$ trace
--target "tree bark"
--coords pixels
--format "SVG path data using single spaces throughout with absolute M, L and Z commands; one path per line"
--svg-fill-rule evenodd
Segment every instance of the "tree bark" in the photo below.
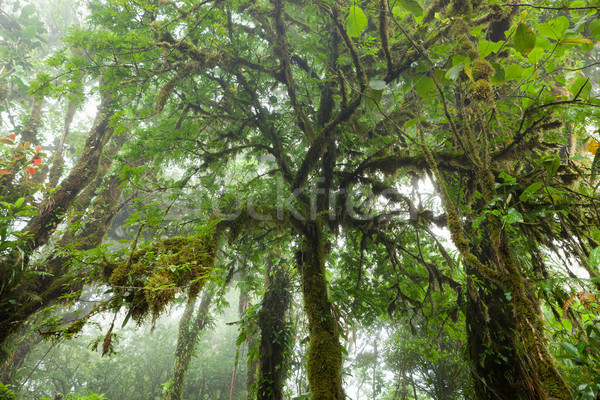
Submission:
M 183 395 L 185 379 L 191 359 L 195 351 L 199 336 L 206 326 L 209 320 L 209 311 L 210 305 L 214 296 L 214 288 L 210 287 L 205 290 L 196 315 L 195 319 L 193 318 L 196 301 L 196 296 L 190 296 L 186 305 L 185 310 L 180 321 L 178 341 L 175 353 L 175 362 L 173 372 L 173 382 L 162 398 L 166 400 L 181 400 Z
M 38 213 L 29 223 L 25 229 L 30 235 L 27 248 L 30 252 L 47 243 L 56 226 L 63 220 L 65 213 L 73 203 L 78 193 L 90 183 L 96 174 L 104 146 L 112 135 L 113 129 L 110 124 L 113 113 L 114 96 L 107 90 L 102 91 L 102 100 L 94 124 L 86 141 L 83 153 L 69 175 L 56 189 L 50 196 L 46 197 L 40 206 Z M 105 86 L 101 81 L 101 91 Z
M 303 249 L 300 255 L 300 269 L 302 273 L 302 285 L 305 309 L 308 321 L 310 341 L 307 369 L 310 390 L 313 400 L 343 400 L 345 396 L 342 386 L 341 374 L 342 356 L 336 324 L 328 297 L 325 270 L 325 244 L 322 224 L 318 221 L 311 221 L 306 223 Z
M 43 101 L 43 97 L 36 96 L 32 98 L 31 103 L 31 114 L 21 133 L 21 138 L 23 142 L 29 142 L 35 145 L 38 141 L 37 136 L 41 124 Z
M 572 398 L 569 388 L 556 368 L 553 358 L 547 347 L 538 301 L 533 292 L 517 269 L 507 242 L 506 234 L 502 232 L 500 240 L 495 246 L 489 243 L 482 243 L 482 254 L 478 254 L 478 259 L 484 259 L 484 254 L 497 255 L 498 270 L 506 271 L 506 275 L 501 282 L 493 282 L 483 276 L 471 266 L 467 266 L 468 281 L 467 288 L 468 293 L 466 319 L 469 356 L 473 364 L 473 379 L 476 399 L 514 399 L 517 392 L 525 399 L 536 400 L 558 399 L 567 400 Z M 479 281 L 479 287 L 474 282 L 474 278 Z
M 267 263 L 267 285 L 262 303 L 262 308 L 258 320 L 261 333 L 260 350 L 260 364 L 257 395 L 257 400 L 282 400 L 284 384 L 287 371 L 289 353 L 287 350 L 289 346 L 290 334 L 286 326 L 286 315 L 290 302 L 291 295 L 289 289 L 289 276 L 285 263 L 277 263 L 271 267 L 272 262 L 270 259 Z
M 60 297 L 76 289 L 73 284 L 78 282 L 82 275 L 82 271 L 70 272 L 70 264 L 71 258 L 66 254 L 58 250 L 53 250 L 43 263 L 45 270 L 51 275 L 41 275 L 30 281 L 21 283 L 27 286 L 27 290 L 35 293 L 40 297 L 36 300 L 23 301 L 21 306 L 8 312 L 0 314 L 0 343 L 5 343 L 12 333 L 16 332 L 26 320 L 43 307 L 50 305 Z M 113 219 L 119 208 L 119 201 L 122 191 L 120 186 L 122 182 L 117 174 L 113 174 L 105 180 L 102 191 L 94 197 L 90 194 L 82 205 L 87 208 L 91 206 L 91 211 L 77 232 L 67 231 L 57 243 L 57 249 L 70 246 L 77 250 L 89 250 L 99 245 L 110 227 Z M 0 355 L 0 360 L 10 357 L 6 352 Z M 25 289 L 14 287 L 21 292 Z

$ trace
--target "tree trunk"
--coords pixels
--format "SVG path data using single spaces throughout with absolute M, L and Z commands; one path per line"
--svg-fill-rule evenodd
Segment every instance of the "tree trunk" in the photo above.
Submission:
M 173 382 L 164 395 L 162 399 L 169 400 L 182 400 L 185 378 L 188 371 L 190 362 L 195 350 L 198 340 L 199 335 L 205 328 L 209 320 L 209 311 L 210 305 L 214 296 L 214 288 L 210 287 L 205 290 L 196 315 L 195 320 L 193 318 L 196 301 L 196 296 L 190 296 L 186 305 L 185 311 L 180 321 L 178 341 L 175 353 L 175 363 L 173 371 Z
M 260 364 L 257 395 L 257 400 L 282 400 L 284 386 L 288 363 L 287 359 L 290 335 L 286 326 L 286 315 L 290 302 L 291 295 L 289 289 L 290 282 L 287 267 L 284 263 L 276 263 L 273 267 L 270 259 L 267 263 L 267 271 L 266 275 L 267 285 L 258 321 L 261 333 L 260 350 Z
M 11 355 L 2 365 L 0 377 L 0 382 L 7 384 L 14 385 L 16 382 L 17 373 L 24 363 L 28 354 L 42 340 L 42 336 L 32 331 L 25 333 L 23 338 L 17 343 L 13 351 L 8 351 Z
M 43 102 L 43 97 L 36 96 L 32 98 L 31 105 L 31 114 L 21 133 L 21 138 L 23 142 L 29 142 L 35 145 L 38 141 L 37 136 L 41 123 Z
M 258 377 L 259 360 L 254 357 L 252 359 L 248 358 L 247 369 L 246 382 L 247 400 L 254 400 L 256 397 L 256 384 Z M 253 332 L 248 332 L 246 336 L 246 347 L 249 355 L 251 351 L 257 344 L 257 339 Z
M 102 94 L 102 100 L 94 124 L 86 141 L 83 153 L 69 175 L 41 204 L 37 216 L 32 219 L 25 229 L 30 235 L 28 250 L 32 251 L 45 244 L 49 239 L 56 226 L 61 222 L 65 213 L 73 203 L 78 193 L 92 181 L 96 174 L 104 146 L 112 135 L 113 129 L 110 124 L 110 120 L 114 112 L 112 108 L 114 103 L 114 97 L 105 89 Z M 105 86 L 101 81 L 101 91 Z
M 20 284 L 27 285 L 27 290 L 38 294 L 39 298 L 35 300 L 22 301 L 22 305 L 6 313 L 0 313 L 0 343 L 5 343 L 11 334 L 17 331 L 27 319 L 40 309 L 51 304 L 62 295 L 75 290 L 73 284 L 79 282 L 83 271 L 69 273 L 71 258 L 63 252 L 55 250 L 43 261 L 44 269 L 52 275 L 39 275 L 34 279 Z M 100 244 L 118 210 L 118 204 L 122 191 L 120 187 L 121 179 L 115 174 L 107 178 L 102 185 L 103 190 L 94 197 L 92 193 L 84 199 L 78 198 L 86 209 L 92 203 L 90 212 L 77 232 L 67 231 L 57 243 L 58 248 L 70 246 L 77 250 L 89 250 Z M 11 355 L 5 352 L 0 352 L 0 360 L 4 360 Z M 16 291 L 22 292 L 23 288 L 19 286 L 12 288 Z
M 80 102 L 74 98 L 79 93 L 75 92 L 70 99 L 69 99 L 63 127 L 63 131 L 55 150 L 52 155 L 50 162 L 51 166 L 48 174 L 50 187 L 56 187 L 62 174 L 64 167 L 64 161 L 63 154 L 65 141 L 70 131 L 70 128 L 79 103 Z
M 526 285 L 524 279 L 518 270 L 507 242 L 506 234 L 502 233 L 500 240 L 496 246 L 486 243 L 482 244 L 483 252 L 477 255 L 479 259 L 484 259 L 483 254 L 496 255 L 492 257 L 499 263 L 498 270 L 506 271 L 501 283 L 489 281 L 471 266 L 467 267 L 468 280 L 467 285 L 468 294 L 466 320 L 469 355 L 473 364 L 473 377 L 476 399 L 515 399 L 516 394 L 528 400 L 568 399 L 572 397 L 569 389 L 556 367 L 547 346 L 538 303 L 530 287 Z M 474 282 L 475 277 L 479 282 L 479 286 Z
M 325 273 L 325 244 L 323 236 L 323 226 L 317 221 L 306 222 L 306 228 L 304 232 L 304 245 L 299 260 L 302 277 L 302 285 L 305 309 L 308 319 L 310 342 L 307 370 L 310 391 L 314 400 L 343 400 L 345 396 L 342 387 L 341 373 L 342 361 L 341 347 L 338 338 L 338 334 L 330 303 L 328 299 L 327 284 Z

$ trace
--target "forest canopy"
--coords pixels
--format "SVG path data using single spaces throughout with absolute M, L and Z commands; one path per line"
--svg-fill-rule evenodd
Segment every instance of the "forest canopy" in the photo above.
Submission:
M 599 60 L 600 6 L 594 1 L 499 2 L 494 0 L 313 0 L 81 0 L 0 0 L 0 393 L 7 398 L 54 396 L 41 382 L 55 382 L 56 398 L 205 398 L 341 400 L 347 398 L 396 399 L 600 399 L 600 206 Z M 111 375 L 105 361 L 123 351 L 149 382 L 135 394 L 124 391 L 134 371 L 122 369 L 110 388 L 97 377 Z M 232 358 L 231 382 L 207 366 L 211 359 Z M 164 336 L 154 355 L 144 346 L 157 346 L 151 337 L 134 338 L 134 326 Z M 74 373 L 57 378 L 48 366 L 60 359 L 59 348 L 71 355 L 60 363 Z M 153 363 L 171 372 L 151 374 Z M 176 315 L 179 328 L 165 328 Z M 71 358 L 90 369 L 72 368 Z M 216 341 L 229 350 L 211 351 Z M 100 354 L 91 357 L 84 340 Z M 229 301 L 240 303 L 233 317 Z

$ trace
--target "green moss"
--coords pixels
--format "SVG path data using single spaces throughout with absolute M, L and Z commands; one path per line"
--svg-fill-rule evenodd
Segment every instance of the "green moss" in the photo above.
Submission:
M 476 81 L 481 79 L 485 80 L 489 80 L 489 78 L 495 74 L 495 70 L 489 62 L 481 59 L 476 59 L 478 60 L 474 60 L 471 66 L 473 77 Z
M 308 378 L 313 399 L 324 400 L 341 400 L 340 393 L 337 393 L 331 383 L 341 383 L 341 366 L 342 362 L 340 346 L 336 338 L 334 338 L 332 333 L 321 330 L 322 331 L 311 333 L 309 357 L 307 369 L 308 374 Z
M 162 240 L 144 249 L 138 250 L 132 253 L 128 260 L 120 263 L 105 263 L 103 271 L 111 271 L 108 282 L 121 292 L 124 300 L 130 309 L 130 315 L 136 322 L 141 323 L 150 312 L 154 320 L 168 305 L 173 302 L 177 293 L 187 290 L 194 295 L 202 288 L 208 271 L 213 267 L 221 229 L 217 226 L 218 222 L 212 221 L 201 234 L 190 237 L 175 237 Z
M 469 33 L 470 29 L 468 25 L 464 20 L 463 18 L 456 18 L 453 23 L 452 28 L 456 35 L 463 35 L 466 37 Z
M 470 15 L 473 11 L 473 5 L 471 0 L 452 0 L 450 4 L 450 13 L 457 16 Z
M 492 86 L 490 82 L 481 78 L 480 80 L 476 81 L 475 84 L 470 87 L 470 93 L 473 99 L 478 102 L 489 105 L 495 105 L 495 99 Z
M 85 319 L 81 319 L 76 321 L 67 328 L 65 332 L 68 335 L 74 335 L 80 332 L 84 326 L 86 321 Z
M 459 52 L 464 54 L 472 60 L 479 59 L 479 53 L 472 41 L 469 38 L 467 34 L 457 34 L 457 39 L 459 47 Z

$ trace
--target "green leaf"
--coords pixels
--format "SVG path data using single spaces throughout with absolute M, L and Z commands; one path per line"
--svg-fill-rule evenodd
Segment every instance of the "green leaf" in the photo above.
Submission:
M 560 166 L 560 158 L 556 155 L 549 155 L 542 158 L 542 164 L 543 166 L 546 170 L 550 177 L 554 176 Z
M 511 207 L 509 209 L 507 214 L 500 219 L 506 223 L 511 224 L 521 222 L 523 222 L 523 218 L 522 214 L 518 212 L 518 211 Z
M 505 71 L 501 64 L 496 62 L 492 62 L 491 65 L 494 67 L 495 71 L 495 75 L 491 78 L 491 82 L 494 84 L 499 84 L 504 82 L 505 80 Z
M 22 196 L 21 198 L 20 198 L 14 203 L 14 207 L 17 209 L 21 208 L 21 207 L 23 204 L 25 200 Z
M 412 127 L 413 126 L 417 124 L 418 120 L 418 118 L 413 118 L 415 119 L 411 119 L 405 122 L 403 126 L 406 128 Z
M 589 23 L 588 28 L 590 31 L 590 36 L 594 37 L 600 35 L 600 19 L 595 19 Z
M 564 32 L 566 31 L 569 26 L 569 22 L 567 18 L 563 16 L 551 20 L 538 26 L 538 30 L 541 35 L 557 40 L 563 37 Z
M 36 7 L 34 4 L 30 4 L 26 6 L 24 6 L 21 10 L 21 17 L 26 18 L 35 13 L 36 9 Z
M 434 80 L 430 77 L 426 76 L 422 76 L 418 78 L 414 84 L 415 89 L 420 96 L 424 98 L 430 98 L 435 96 L 436 87 Z
M 363 29 L 367 26 L 368 22 L 367 17 L 361 8 L 355 5 L 352 5 L 348 16 L 345 22 L 348 36 L 353 37 L 359 37 Z
M 523 71 L 523 69 L 520 65 L 516 64 L 510 64 L 504 69 L 505 73 L 505 80 L 507 81 L 515 79 L 520 79 L 522 75 Z
M 579 357 L 579 353 L 575 345 L 572 344 L 568 342 L 563 342 L 562 344 L 564 349 L 566 350 L 570 357 L 577 358 Z
M 458 79 L 460 72 L 464 69 L 465 63 L 461 63 L 451 68 L 446 72 L 445 76 L 447 79 L 454 80 L 454 81 Z
M 505 183 L 506 184 L 510 183 L 514 183 L 516 182 L 516 178 L 504 171 L 503 171 L 499 174 L 499 178 L 503 179 Z
M 591 84 L 587 78 L 582 77 L 578 78 L 577 78 L 575 82 L 569 87 L 569 92 L 570 92 L 575 95 L 579 92 L 579 96 L 585 98 L 589 97 L 589 94 L 591 90 Z
M 591 268 L 600 268 L 600 247 L 596 247 L 590 254 L 589 257 L 588 262 Z
M 398 4 L 403 8 L 409 11 L 418 17 L 422 16 L 423 12 L 423 9 L 416 0 L 399 0 Z
M 532 30 L 524 23 L 520 23 L 517 28 L 515 32 L 513 41 L 514 47 L 521 55 L 525 56 L 535 47 L 536 41 L 536 37 Z
M 37 33 L 37 29 L 36 26 L 29 26 L 27 27 L 21 31 L 21 36 L 26 39 L 30 40 L 34 38 Z
M 483 39 L 479 41 L 479 43 L 478 48 L 479 46 L 480 57 L 483 58 L 487 57 L 489 54 L 497 52 L 502 46 L 504 43 L 504 41 L 492 42 Z
M 245 331 L 241 331 L 236 340 L 236 346 L 239 346 L 245 342 L 247 335 Z
M 378 103 L 380 102 L 382 98 L 383 90 L 376 90 L 372 88 L 371 87 L 370 93 L 371 91 L 371 96 L 372 100 L 376 103 Z
M 527 187 L 519 197 L 520 201 L 526 201 L 542 188 L 543 184 L 542 182 L 535 182 Z
M 445 71 L 441 69 L 438 69 L 434 71 L 434 77 L 438 84 L 439 85 L 444 86 L 448 86 L 452 82 L 446 78 L 445 75 Z
M 369 86 L 370 84 L 371 89 L 379 91 L 383 90 L 387 85 L 387 84 L 385 81 L 376 79 L 373 79 L 369 81 Z

